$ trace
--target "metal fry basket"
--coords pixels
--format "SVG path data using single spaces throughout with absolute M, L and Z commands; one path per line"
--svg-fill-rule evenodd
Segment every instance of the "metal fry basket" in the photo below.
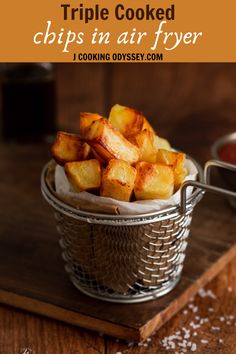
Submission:
M 65 268 L 68 273 L 73 284 L 82 292 L 92 297 L 103 300 L 120 303 L 134 303 L 152 300 L 169 292 L 174 288 L 180 279 L 186 252 L 193 210 L 195 206 L 201 199 L 205 190 L 236 197 L 235 193 L 209 185 L 210 167 L 215 166 L 236 170 L 235 166 L 217 161 L 210 161 L 205 165 L 204 176 L 200 166 L 193 160 L 198 170 L 198 181 L 186 181 L 181 188 L 181 204 L 173 207 L 153 213 L 132 216 L 110 215 L 91 213 L 79 210 L 61 201 L 47 184 L 46 178 L 51 162 L 44 167 L 41 177 L 41 190 L 46 201 L 54 208 L 57 227 L 60 237 L 60 245 L 63 251 L 62 256 L 65 262 Z M 189 186 L 195 187 L 190 197 L 186 198 L 186 191 Z

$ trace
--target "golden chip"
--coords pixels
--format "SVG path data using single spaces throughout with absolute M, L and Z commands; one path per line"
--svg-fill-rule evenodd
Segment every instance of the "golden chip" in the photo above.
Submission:
M 84 137 L 88 130 L 90 126 L 93 122 L 94 121 L 99 119 L 102 118 L 99 114 L 95 113 L 84 112 L 80 113 L 80 135 Z
M 172 166 L 174 174 L 174 182 L 175 190 L 179 189 L 179 188 L 183 182 L 187 174 L 187 170 L 185 167 L 186 154 L 177 152 L 170 151 L 163 149 L 159 149 L 156 155 L 156 161 L 160 163 L 162 163 L 169 166 Z
M 137 176 L 134 189 L 135 196 L 137 200 L 165 199 L 170 198 L 173 193 L 174 189 L 174 174 L 172 168 L 161 164 L 144 162 L 138 162 L 136 165 L 137 172 Z
M 139 151 L 138 147 L 132 144 L 127 140 L 115 129 L 111 125 L 107 120 L 102 118 L 92 123 L 85 137 L 87 142 L 97 154 L 103 160 L 107 162 L 114 158 L 123 160 L 128 162 L 132 164 L 138 161 L 139 157 Z
M 83 191 L 96 189 L 100 188 L 101 182 L 101 166 L 98 160 L 93 159 L 91 160 L 87 160 L 83 161 L 73 162 L 66 163 L 65 167 L 65 171 L 68 178 L 75 191 L 79 192 Z
M 114 160 L 110 160 L 109 164 L 103 173 L 102 177 L 101 190 L 101 196 L 108 197 L 118 200 L 123 201 L 130 201 L 131 196 L 133 191 L 137 172 L 135 168 L 125 161 L 121 160 L 117 160 L 113 159 Z
M 56 161 L 58 164 L 63 165 L 68 162 L 84 160 L 87 158 L 90 150 L 90 148 L 87 143 L 81 140 L 79 136 L 78 135 L 62 132 L 58 132 L 54 143 L 51 149 L 51 152 L 53 157 Z

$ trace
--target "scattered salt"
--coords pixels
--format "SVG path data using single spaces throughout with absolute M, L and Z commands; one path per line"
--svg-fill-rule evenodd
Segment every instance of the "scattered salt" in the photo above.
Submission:
M 201 343 L 206 344 L 208 343 L 208 340 L 203 339 L 202 338 Z
M 128 345 L 128 347 L 130 347 L 134 346 L 134 342 L 129 342 Z
M 221 343 L 223 343 L 223 339 L 219 339 L 219 343 L 223 344 Z
M 209 313 L 210 312 L 214 312 L 214 310 L 211 306 L 210 308 L 208 308 Z
M 198 294 L 201 298 L 210 297 L 208 298 L 216 299 L 216 295 L 211 291 L 213 290 L 208 289 L 210 290 L 204 290 L 206 289 L 203 288 L 199 289 Z
M 193 343 L 191 347 L 191 351 L 193 352 L 196 351 L 197 347 L 196 343 Z
M 232 290 L 232 287 L 229 287 L 227 288 L 228 292 L 232 292 L 233 288 Z
M 200 321 L 200 325 L 204 324 L 205 323 L 209 322 L 209 319 L 207 318 L 202 318 Z
M 214 326 L 213 326 L 210 328 L 214 331 L 219 331 L 220 329 L 220 327 Z
M 220 316 L 220 321 L 223 322 L 225 321 L 225 318 L 222 316 Z
M 200 327 L 200 324 L 196 324 L 193 322 L 191 322 L 190 325 L 193 329 L 196 329 Z
M 188 313 L 188 310 L 184 310 L 183 313 L 185 315 L 189 314 Z

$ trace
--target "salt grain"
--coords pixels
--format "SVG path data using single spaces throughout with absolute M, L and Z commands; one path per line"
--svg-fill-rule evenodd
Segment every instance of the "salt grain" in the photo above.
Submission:
M 209 313 L 210 312 L 214 312 L 214 310 L 211 306 L 210 308 L 208 308 Z
M 197 347 L 196 343 L 193 343 L 191 347 L 191 351 L 193 352 L 196 351 Z
M 233 288 L 232 290 L 232 287 L 229 287 L 227 288 L 228 292 L 232 292 Z
M 212 290 L 208 289 L 210 290 L 204 290 L 206 289 L 202 288 L 200 290 L 199 288 L 198 294 L 201 298 L 210 297 L 208 298 L 216 299 L 216 297 L 214 293 L 213 294 Z
M 203 339 L 202 338 L 201 343 L 206 344 L 208 343 L 208 340 Z
M 134 342 L 129 342 L 128 345 L 128 347 L 130 347 L 134 346 Z
M 190 325 L 193 329 L 196 329 L 200 327 L 200 324 L 196 324 L 193 322 L 191 322 Z
M 213 326 L 210 328 L 214 331 L 219 331 L 220 329 L 220 327 Z
M 219 343 L 223 344 L 221 343 L 223 343 L 223 339 L 219 339 Z
M 207 318 L 202 318 L 200 321 L 200 325 L 204 324 L 205 323 L 209 322 L 209 319 Z
M 226 321 L 225 320 L 225 319 L 222 315 L 220 318 L 221 323 L 222 322 Z

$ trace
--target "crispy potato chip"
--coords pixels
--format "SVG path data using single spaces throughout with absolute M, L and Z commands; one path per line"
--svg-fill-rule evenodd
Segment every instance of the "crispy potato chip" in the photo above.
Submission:
M 139 161 L 152 162 L 156 162 L 156 151 L 154 143 L 154 134 L 146 129 L 145 129 L 135 136 L 131 137 L 130 141 L 136 144 L 139 148 L 140 152 L 140 156 Z
M 137 172 L 135 168 L 125 161 L 121 160 L 117 160 L 113 159 L 114 160 L 110 160 L 109 164 L 103 173 L 102 177 L 101 188 L 100 192 L 101 196 L 108 197 L 118 200 L 123 201 L 130 201 L 131 196 L 133 191 Z
M 96 189 L 100 188 L 101 182 L 101 166 L 99 161 L 95 159 L 87 160 L 83 161 L 73 162 L 66 163 L 65 167 L 65 171 L 68 178 L 75 191 L 79 192 L 83 191 Z
M 109 120 L 113 127 L 114 127 L 123 135 L 127 138 L 136 135 L 145 129 L 149 131 L 154 134 L 156 133 L 148 121 L 141 112 L 138 111 L 132 108 L 127 107 L 117 104 L 112 107 L 112 108 L 109 115 Z
M 112 159 L 120 159 L 128 162 L 132 164 L 138 161 L 139 157 L 139 151 L 138 147 L 132 144 L 127 140 L 115 129 L 111 125 L 106 119 L 102 118 L 92 123 L 85 137 L 85 139 L 87 142 L 102 160 L 108 162 Z
M 174 175 L 173 171 L 171 167 L 160 164 L 156 164 L 145 162 L 139 162 L 136 164 L 137 174 L 134 190 L 135 196 L 137 200 L 167 199 L 171 197 L 173 193 L 174 189 Z
M 156 155 L 156 161 L 160 163 L 162 163 L 169 166 L 172 166 L 174 174 L 174 182 L 175 190 L 178 190 L 187 174 L 187 169 L 186 171 L 185 165 L 186 155 L 183 153 L 176 152 L 170 151 L 163 149 L 159 149 Z
M 99 119 L 103 117 L 102 116 L 96 113 L 82 112 L 80 114 L 80 134 L 83 138 L 85 136 L 90 126 L 93 122 L 94 121 Z
M 116 105 L 112 107 L 109 117 L 109 121 L 113 127 L 117 129 L 121 134 L 127 138 L 127 137 L 138 134 L 142 129 L 143 128 L 144 116 L 139 112 L 131 108 L 126 107 L 116 104 Z
M 56 138 L 52 147 L 51 150 L 52 155 L 58 164 L 63 165 L 68 162 L 70 162 L 84 160 L 87 158 L 90 151 L 90 148 L 88 144 L 81 140 L 79 136 L 75 134 L 72 134 L 59 131 L 56 136 Z

